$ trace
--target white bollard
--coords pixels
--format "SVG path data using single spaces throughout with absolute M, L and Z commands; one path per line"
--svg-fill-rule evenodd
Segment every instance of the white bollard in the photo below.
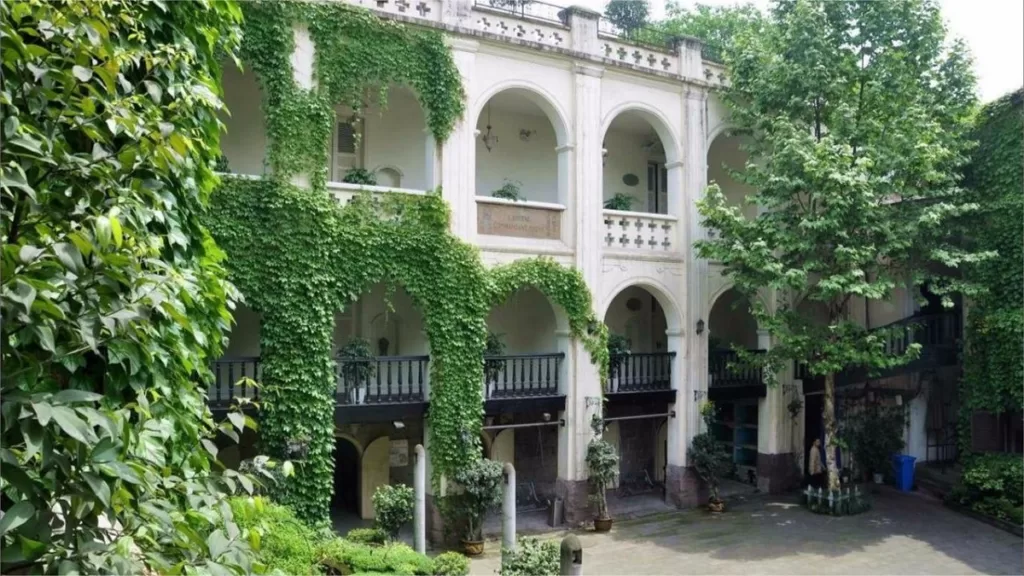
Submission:
M 414 449 L 414 528 L 414 547 L 416 551 L 422 554 L 426 553 L 425 522 L 426 458 L 426 451 L 422 445 L 417 444 Z
M 511 463 L 504 463 L 503 470 L 505 483 L 504 487 L 502 511 L 503 527 L 502 544 L 503 548 L 514 552 L 516 544 L 516 486 L 515 469 Z

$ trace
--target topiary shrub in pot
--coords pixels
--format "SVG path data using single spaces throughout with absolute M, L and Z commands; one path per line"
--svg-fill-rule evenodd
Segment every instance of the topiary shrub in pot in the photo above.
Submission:
M 353 404 L 361 404 L 365 401 L 365 397 L 368 384 L 375 371 L 376 367 L 372 360 L 374 357 L 367 339 L 359 337 L 352 337 L 338 352 L 339 371 L 344 387 L 350 395 L 349 401 Z
M 719 495 L 720 479 L 727 474 L 731 463 L 730 455 L 723 445 L 714 438 L 713 429 L 716 418 L 715 408 L 713 402 L 706 402 L 701 405 L 700 412 L 705 425 L 705 430 L 694 437 L 688 452 L 688 459 L 692 464 L 697 474 L 708 488 L 709 492 L 709 499 L 708 508 L 713 512 L 724 512 L 724 504 Z
M 397 539 L 400 529 L 412 519 L 414 504 L 414 492 L 412 488 L 403 484 L 382 485 L 377 488 L 372 497 L 376 525 L 393 540 Z
M 372 172 L 363 168 L 352 168 L 347 171 L 343 177 L 342 182 L 352 184 L 373 185 L 377 185 L 376 175 Z
M 454 473 L 452 480 L 461 491 L 445 497 L 446 520 L 463 523 L 464 529 L 462 541 L 466 554 L 473 556 L 482 554 L 484 545 L 482 530 L 483 521 L 487 513 L 498 508 L 502 501 L 503 463 L 485 459 L 480 459 Z
M 595 531 L 606 532 L 610 530 L 612 525 L 612 519 L 608 512 L 606 487 L 619 475 L 619 459 L 614 447 L 603 439 L 604 424 L 600 416 L 595 413 L 591 424 L 594 436 L 590 441 L 587 448 L 586 461 L 589 473 L 589 478 L 593 491 L 591 499 L 595 507 Z
M 521 190 L 522 182 L 505 179 L 502 186 L 492 192 L 492 197 L 513 201 L 518 201 L 522 200 Z
M 627 194 L 617 193 L 605 201 L 604 206 L 605 209 L 622 211 L 628 211 L 632 209 L 632 205 L 636 202 L 636 198 Z

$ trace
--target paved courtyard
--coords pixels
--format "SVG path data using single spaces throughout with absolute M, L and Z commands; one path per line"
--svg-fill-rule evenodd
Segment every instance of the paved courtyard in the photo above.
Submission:
M 799 507 L 794 497 L 753 496 L 734 503 L 729 512 L 717 518 L 701 511 L 674 511 L 618 522 L 610 534 L 578 533 L 584 548 L 584 575 L 671 574 L 1022 574 L 1022 540 L 1010 534 L 953 512 L 931 498 L 887 490 L 873 496 L 873 510 L 854 517 L 829 517 L 812 514 Z M 488 552 L 471 563 L 472 574 L 494 576 L 500 563 L 500 542 L 488 542 Z M 542 536 L 559 541 L 565 532 Z

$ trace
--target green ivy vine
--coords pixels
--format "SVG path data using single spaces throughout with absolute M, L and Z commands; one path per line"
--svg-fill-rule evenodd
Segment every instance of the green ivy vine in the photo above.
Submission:
M 275 176 L 285 178 L 300 173 L 308 174 L 313 188 L 323 187 L 329 164 L 329 142 L 335 119 L 334 105 L 346 105 L 359 112 L 371 97 L 384 105 L 389 85 L 407 84 L 415 91 L 426 114 L 426 122 L 438 142 L 444 141 L 464 111 L 464 94 L 459 73 L 441 34 L 437 31 L 417 29 L 379 18 L 367 10 L 340 3 L 286 2 L 264 0 L 242 4 L 245 21 L 241 51 L 242 60 L 254 70 L 265 95 L 263 108 L 270 145 L 268 160 Z M 294 83 L 290 59 L 294 46 L 294 26 L 305 24 L 315 47 L 316 87 L 305 91 Z
M 1024 409 L 1024 392 L 1021 387 L 1024 376 L 1024 355 L 1020 345 L 1024 337 L 1024 296 L 1020 293 L 1024 280 L 1024 235 L 1020 226 L 1024 215 L 1024 177 L 1020 169 L 1024 147 L 1024 90 L 1017 91 L 985 106 L 980 112 L 974 136 L 979 143 L 966 173 L 966 184 L 981 209 L 967 225 L 971 236 L 981 250 L 996 252 L 997 257 L 971 265 L 965 274 L 985 287 L 985 291 L 970 304 L 965 332 L 964 371 L 960 391 L 961 414 L 958 420 L 961 448 L 965 453 L 971 450 L 971 415 L 978 410 L 999 413 Z

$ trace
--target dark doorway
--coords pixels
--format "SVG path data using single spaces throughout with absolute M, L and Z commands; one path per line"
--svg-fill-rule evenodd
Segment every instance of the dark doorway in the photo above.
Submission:
M 805 417 L 804 430 L 804 451 L 803 456 L 805 485 L 808 480 L 809 461 L 808 457 L 810 449 L 815 439 L 821 439 L 823 435 L 822 413 L 823 401 L 823 394 L 805 395 L 805 406 L 804 413 Z
M 333 512 L 344 512 L 359 515 L 359 496 L 360 492 L 359 481 L 360 458 L 356 446 L 350 441 L 344 438 L 337 438 L 334 453 L 335 464 L 334 479 L 334 488 L 331 506 Z

